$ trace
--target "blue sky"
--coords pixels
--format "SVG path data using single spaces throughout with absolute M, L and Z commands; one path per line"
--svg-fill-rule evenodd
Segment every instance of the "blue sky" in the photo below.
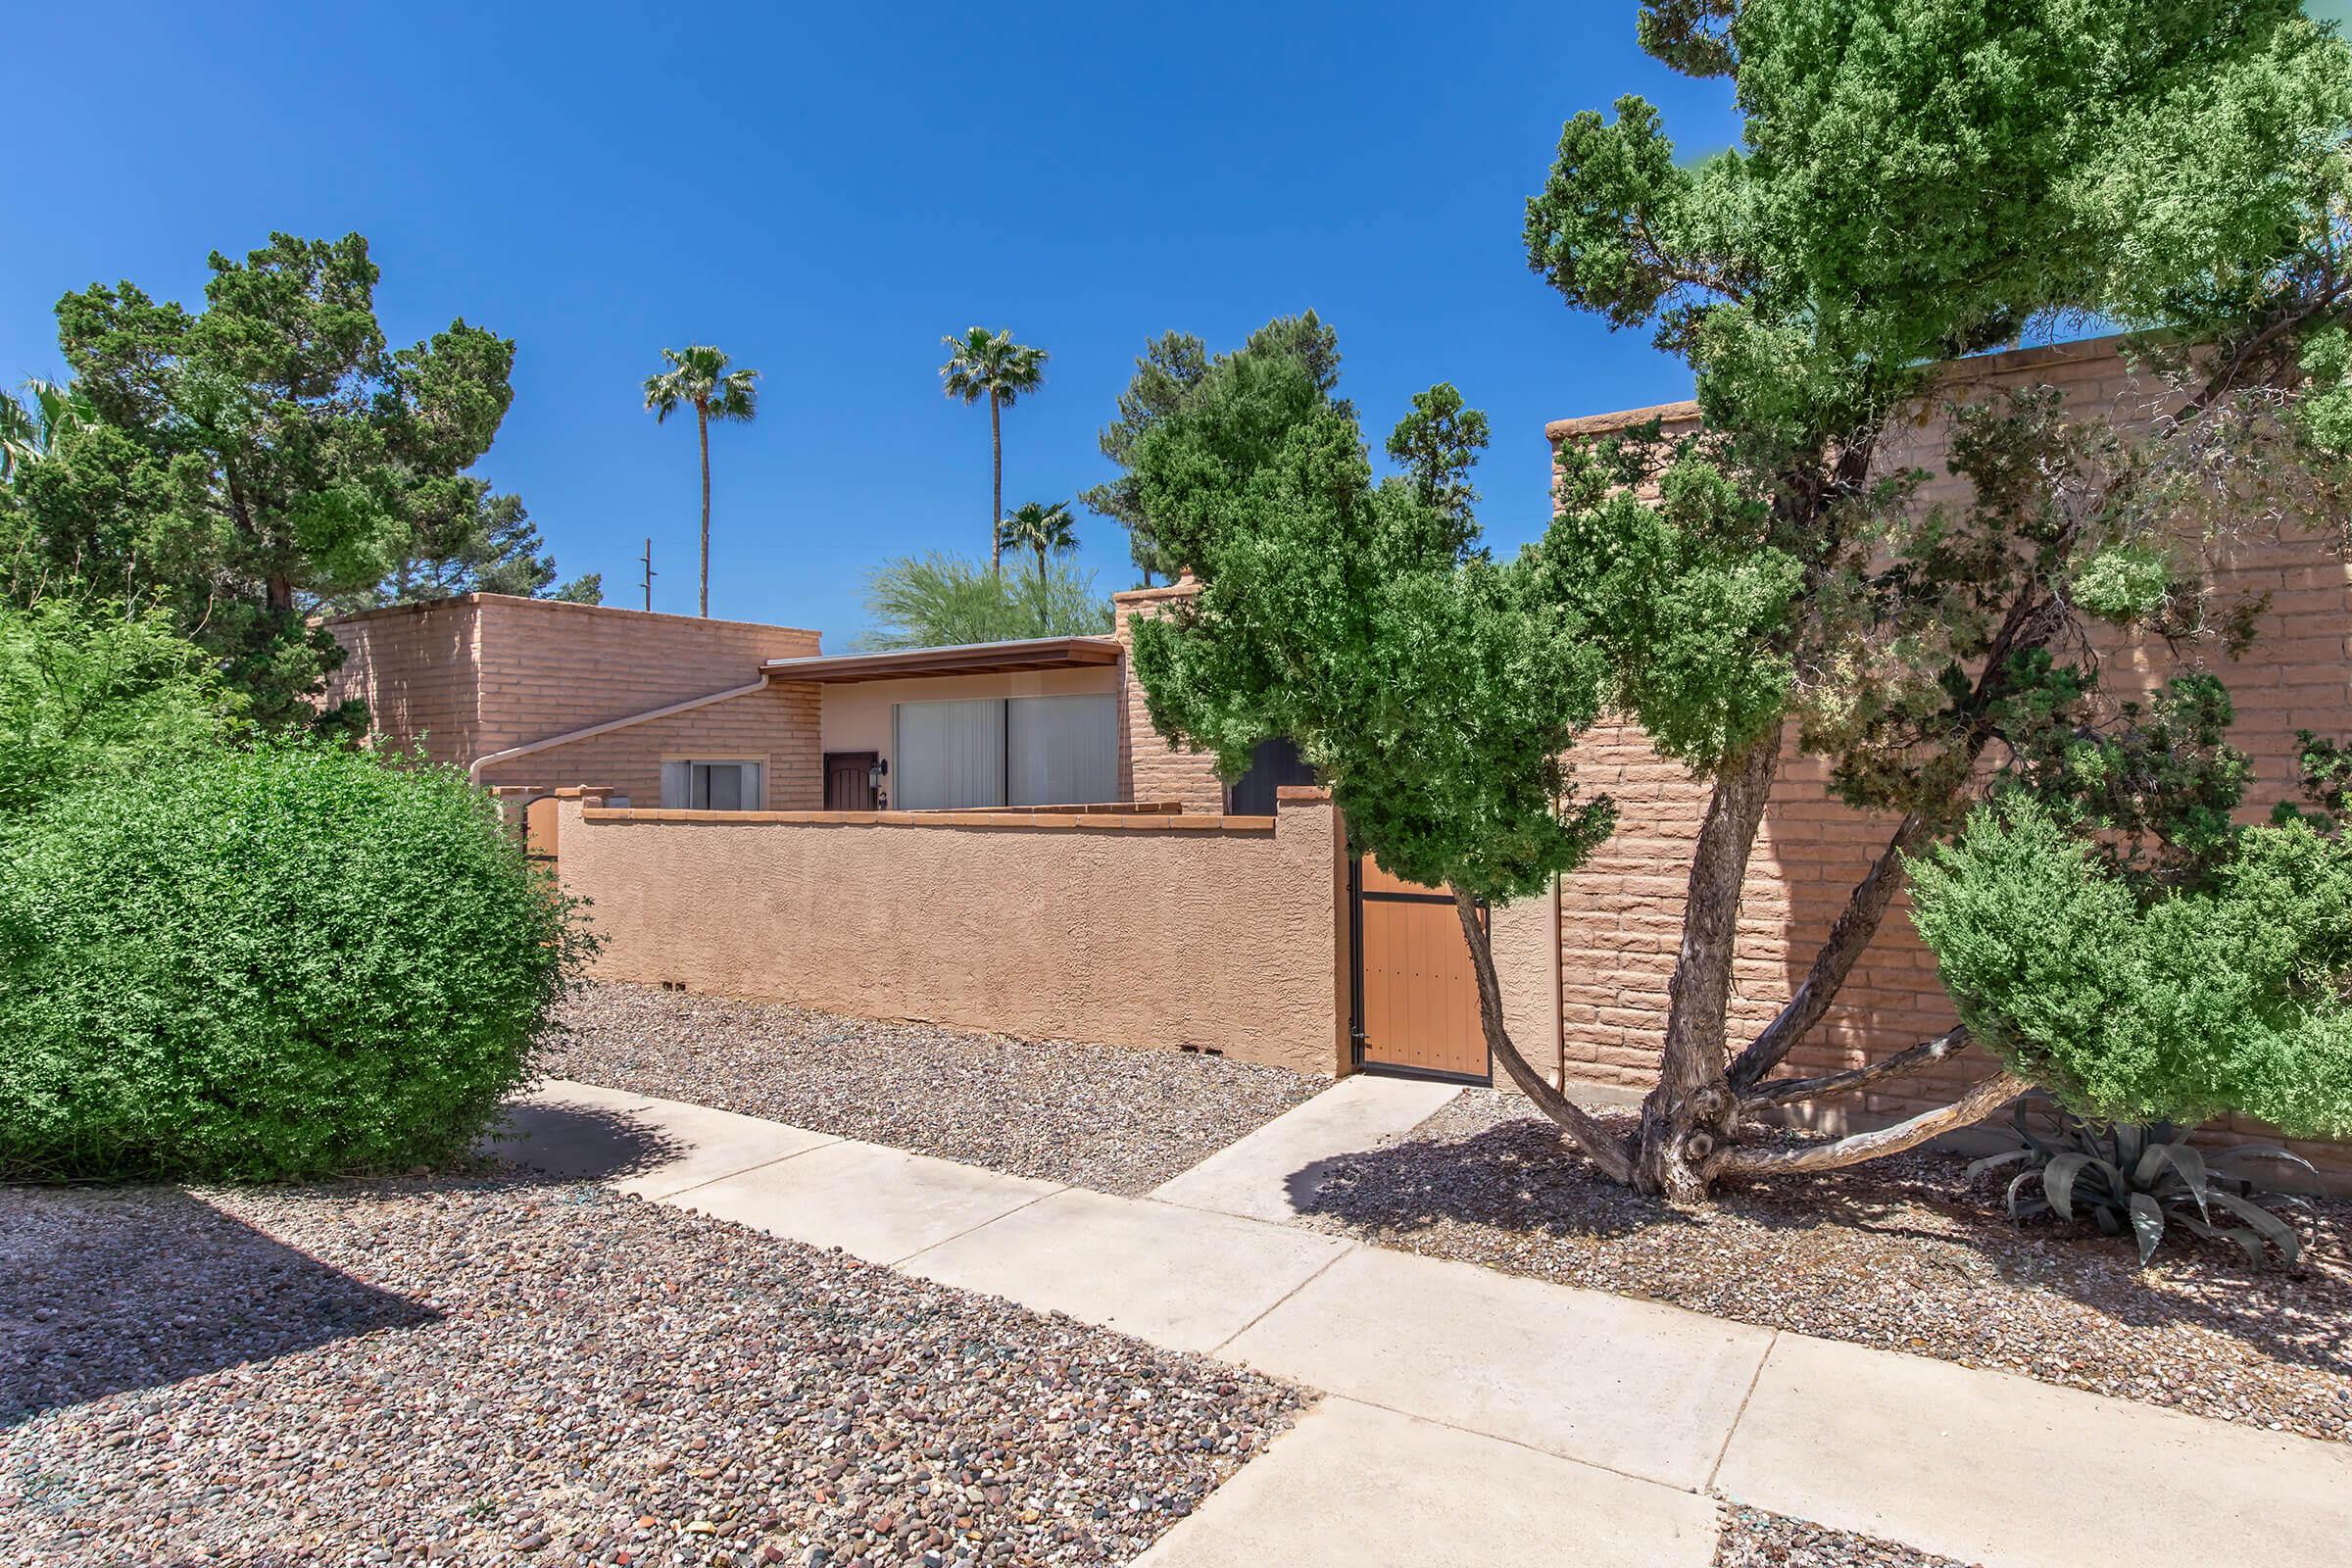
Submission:
M 542 9 L 476 4 L 461 7 L 38 7 L 12 23 L 7 79 L 18 151 L 0 170 L 10 225 L 0 252 L 0 379 L 59 373 L 51 307 L 65 289 L 122 278 L 193 303 L 212 248 L 240 254 L 277 230 L 368 234 L 383 274 L 378 307 L 395 341 L 416 340 L 460 315 L 519 340 L 515 403 L 481 471 L 523 496 L 567 573 L 602 570 L 611 602 L 634 605 L 640 541 L 654 537 L 657 609 L 692 611 L 697 492 L 692 424 L 656 426 L 637 391 L 663 345 L 711 340 L 763 373 L 760 422 L 714 432 L 713 614 L 816 626 L 839 648 L 862 626 L 862 573 L 886 554 L 985 547 L 989 500 L 988 418 L 939 392 L 940 336 L 973 323 L 1006 327 L 1053 354 L 1044 392 L 1006 416 L 1006 502 L 1065 498 L 1108 473 L 1094 442 L 1147 337 L 1179 326 L 1226 348 L 1270 316 L 1313 307 L 1339 327 L 1350 394 L 1376 446 L 1414 390 L 1449 378 L 1494 421 L 1482 514 L 1498 546 L 1531 538 L 1545 514 L 1544 419 L 1685 395 L 1687 378 L 1644 341 L 1572 313 L 1524 267 L 1518 227 L 1567 115 L 1634 90 L 1657 100 L 1686 147 L 1722 146 L 1737 134 L 1722 86 L 1678 79 L 1635 49 L 1632 6 L 1066 6 Z M 1134 581 L 1117 524 L 1081 514 L 1084 556 L 1105 590 Z

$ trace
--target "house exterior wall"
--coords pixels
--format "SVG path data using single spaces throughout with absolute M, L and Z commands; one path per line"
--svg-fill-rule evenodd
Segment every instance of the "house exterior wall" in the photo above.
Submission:
M 759 819 L 739 813 L 615 811 L 560 802 L 561 877 L 565 891 L 592 899 L 591 922 L 608 939 L 594 969 L 606 977 L 778 1000 L 855 1015 L 922 1019 L 983 1030 L 1151 1049 L 1191 1046 L 1322 1075 L 1346 1066 L 1335 823 L 1327 795 L 1300 790 L 1271 817 L 999 813 L 810 812 Z
M 819 687 L 777 684 L 749 693 L 485 766 L 479 776 L 486 786 L 536 795 L 575 786 L 607 788 L 635 807 L 661 807 L 661 767 L 663 760 L 755 760 L 763 762 L 763 810 L 810 810 L 822 807 L 822 779 L 818 741 Z
M 1054 695 L 1117 694 L 1122 687 L 1119 667 L 1103 666 L 993 674 L 828 683 L 815 689 L 822 693 L 822 752 L 874 752 L 887 760 L 893 753 L 893 708 L 897 703 Z
M 434 760 L 464 764 L 490 753 L 752 682 L 766 659 L 809 656 L 819 651 L 815 631 L 478 593 L 430 605 L 391 607 L 335 618 L 327 626 L 347 652 L 344 664 L 328 681 L 329 704 L 357 696 L 368 702 L 377 729 L 402 748 L 421 742 Z
M 1568 759 L 1580 789 L 1614 796 L 1620 810 L 1617 832 L 1560 889 L 1560 992 L 1564 1060 L 1571 1079 L 1644 1088 L 1653 1078 L 1685 900 L 1685 880 L 1707 792 L 1678 764 L 1659 758 L 1634 725 L 1596 726 Z M 2217 665 L 2237 706 L 2231 742 L 2251 755 L 2256 776 L 2245 816 L 2256 819 L 2293 787 L 2295 730 L 2352 734 L 2352 566 L 2313 539 L 2202 550 L 2209 573 L 2225 595 L 2271 594 L 2249 657 Z M 1763 1026 L 1787 1000 L 1848 896 L 1891 832 L 1891 820 L 1845 808 L 1828 793 L 1826 763 L 1789 753 L 1777 779 L 1744 885 L 1730 1012 L 1736 1042 Z M 1829 1014 L 1792 1053 L 1788 1070 L 1804 1076 L 1850 1067 L 1946 1029 L 1955 1019 L 1932 956 L 1909 924 L 1907 899 L 1899 899 Z M 1966 361 L 1951 376 L 1975 392 L 2034 383 L 2063 387 L 2070 406 L 2132 424 L 2154 415 L 2161 389 L 2135 379 L 2109 339 Z M 1877 1094 L 1807 1110 L 1805 1118 L 1830 1129 L 1882 1124 L 1946 1102 L 1987 1068 L 1973 1051 Z M 2127 697 L 2157 685 L 2178 668 L 2160 641 L 2107 637 L 2101 649 L 2105 687 Z M 1935 473 L 1925 499 L 1960 499 L 1967 487 L 1942 470 L 1946 426 L 1938 419 L 1908 433 L 1887 455 Z M 2289 1144 L 2334 1172 L 2352 1175 L 2352 1152 L 2336 1145 Z M 1553 440 L 1599 432 L 1598 420 L 1555 423 Z M 2273 1135 L 2239 1120 L 2214 1131 L 2218 1140 Z
M 1118 665 L 1119 686 L 1123 694 L 1119 776 L 1124 801 L 1177 801 L 1189 810 L 1211 812 L 1223 810 L 1227 790 L 1211 755 L 1181 750 L 1168 743 L 1152 725 L 1142 688 L 1129 658 L 1123 657 Z M 1171 586 L 1131 591 L 1113 595 L 1114 635 L 1124 647 L 1132 647 L 1132 622 L 1138 617 L 1161 612 L 1166 604 L 1197 591 L 1188 581 Z

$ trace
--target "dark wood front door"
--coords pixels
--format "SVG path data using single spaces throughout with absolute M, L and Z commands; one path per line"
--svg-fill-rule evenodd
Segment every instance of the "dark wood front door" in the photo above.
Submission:
M 1359 1066 L 1414 1075 L 1481 1082 L 1490 1080 L 1491 1065 L 1480 1020 L 1475 974 L 1454 903 L 1447 893 L 1401 881 L 1367 857 L 1352 863 L 1355 1056 Z
M 876 794 L 871 772 L 879 758 L 874 752 L 825 753 L 824 808 L 828 810 L 870 810 L 876 807 Z

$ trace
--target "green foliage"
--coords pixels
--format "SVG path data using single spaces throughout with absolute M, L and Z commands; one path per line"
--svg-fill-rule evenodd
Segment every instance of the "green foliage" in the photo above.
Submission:
M 1399 876 L 1498 901 L 1530 895 L 1584 858 L 1611 826 L 1608 802 L 1574 803 L 1560 759 L 1598 709 L 1601 667 L 1541 568 L 1528 559 L 1498 564 L 1475 549 L 1475 525 L 1403 482 L 1376 485 L 1353 410 L 1332 396 L 1338 359 L 1319 323 L 1275 322 L 1238 352 L 1215 359 L 1181 405 L 1154 420 L 1132 450 L 1136 493 L 1158 545 L 1200 576 L 1200 593 L 1134 625 L 1134 660 L 1154 726 L 1174 740 L 1212 752 L 1229 775 L 1243 771 L 1258 742 L 1287 736 L 1333 789 L 1355 843 Z
M 1132 558 L 1148 578 L 1154 572 L 1173 580 L 1187 564 L 1157 538 L 1142 498 L 1140 478 L 1134 470 L 1136 451 L 1147 430 L 1179 410 L 1207 372 L 1208 361 L 1203 341 L 1191 333 L 1169 332 L 1150 342 L 1128 388 L 1118 399 L 1119 417 L 1100 432 L 1100 451 L 1123 470 L 1119 478 L 1081 493 L 1080 500 L 1093 511 L 1117 518 L 1130 529 Z M 1340 362 L 1335 332 L 1310 310 L 1297 317 L 1279 318 L 1255 331 L 1245 345 L 1246 353 L 1286 355 L 1298 361 L 1310 381 L 1326 394 L 1336 387 Z
M 2173 564 L 2162 549 L 2148 542 L 2122 542 L 2094 552 L 2077 568 L 2072 586 L 2074 601 L 2091 615 L 2124 625 L 2145 619 L 2161 608 L 2176 579 Z
M 2317 1184 L 2316 1171 L 2300 1156 L 2278 1147 L 2240 1146 L 2212 1153 L 2202 1152 L 2172 1125 L 2098 1127 L 2061 1109 L 2053 1113 L 2055 1128 L 2040 1136 L 2032 1127 L 2029 1102 L 2021 1102 L 2012 1121 L 2023 1147 L 1971 1162 L 1967 1176 L 2022 1164 L 2005 1191 L 2005 1208 L 2013 1222 L 2047 1212 L 2067 1221 L 2088 1217 L 2107 1236 L 2132 1235 L 2143 1268 L 2161 1245 L 2171 1221 L 2204 1239 L 2232 1241 L 2258 1270 L 2267 1262 L 2267 1243 L 2291 1269 L 2301 1256 L 2301 1239 L 2295 1228 L 2260 1200 L 2266 1188 L 2244 1168 L 2259 1161 L 2300 1167 Z
M 529 1077 L 535 1034 L 587 941 L 569 907 L 463 773 L 309 742 L 218 753 L 174 770 L 168 788 L 135 776 L 106 779 L 59 797 L 0 856 L 0 1171 L 47 1179 L 132 1176 L 268 1179 L 399 1166 L 462 1152 L 504 1097 Z
M 176 629 L 216 657 L 254 719 L 272 725 L 351 724 L 356 714 L 318 714 L 312 703 L 342 655 L 330 633 L 305 623 L 309 613 L 382 583 L 441 517 L 477 500 L 483 488 L 463 471 L 486 451 L 510 403 L 514 344 L 462 320 L 409 349 L 389 348 L 373 308 L 377 270 L 359 234 L 328 242 L 280 234 L 239 263 L 215 253 L 201 313 L 155 299 L 133 283 L 90 286 L 59 301 L 60 343 L 86 413 L 54 428 L 37 460 L 20 464 L 11 484 L 23 526 L 9 568 L 8 592 L 20 603 L 73 588 L 125 602 L 161 605 Z
M 1049 555 L 1068 555 L 1077 549 L 1073 520 L 1066 503 L 1024 503 L 1002 521 L 999 531 L 999 549 L 1029 549 L 1035 553 L 1040 583 L 1044 582 Z
M 944 393 L 968 405 L 987 402 L 992 421 L 993 474 L 991 570 L 1000 565 L 1002 541 L 998 534 L 1004 514 L 1003 501 L 1002 411 L 1040 388 L 1049 355 L 1045 350 L 1015 343 L 1008 328 L 993 332 L 973 325 L 962 335 L 942 338 L 952 355 L 940 368 Z
M 2252 1115 L 2294 1136 L 2339 1137 L 2352 1132 L 2352 1007 L 2343 998 L 2352 974 L 2352 846 L 2300 820 L 2241 828 L 2228 853 L 2211 855 L 2192 885 L 2119 877 L 2071 822 L 2020 791 L 1974 811 L 1960 839 L 1912 861 L 1913 917 L 1972 1036 L 2076 1114 L 2107 1122 L 2201 1121 L 2228 1111 Z
M 1042 564 L 1039 573 L 1001 573 L 953 554 L 933 553 L 889 559 L 867 575 L 864 600 L 871 626 L 858 641 L 861 648 L 876 651 L 987 643 L 1038 637 L 1109 634 L 1114 620 L 1109 603 L 1093 592 L 1093 575 L 1062 560 Z
M 1421 505 L 1472 525 L 1478 495 L 1468 476 L 1490 442 L 1488 420 L 1482 411 L 1466 408 L 1460 392 L 1449 383 L 1441 383 L 1413 397 L 1411 411 L 1396 425 L 1387 441 L 1387 454 L 1401 466 Z
M 34 808 L 52 799 L 105 782 L 136 778 L 159 790 L 173 787 L 158 769 L 201 756 L 233 729 L 233 701 L 202 651 L 173 635 L 161 612 L 126 616 L 118 610 L 46 599 L 24 612 L 0 604 L 0 841 L 21 830 Z

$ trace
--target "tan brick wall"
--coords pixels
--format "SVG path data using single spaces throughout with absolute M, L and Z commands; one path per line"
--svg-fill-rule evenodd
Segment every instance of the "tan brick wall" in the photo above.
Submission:
M 345 662 L 328 679 L 326 701 L 330 707 L 356 697 L 367 703 L 372 723 L 390 744 L 405 750 L 421 743 L 435 761 L 464 762 L 478 754 L 478 604 L 470 598 L 370 612 L 328 622 L 345 653 Z
M 637 807 L 658 808 L 661 804 L 661 765 L 663 759 L 759 760 L 764 763 L 765 809 L 804 810 L 822 807 L 819 688 L 806 685 L 774 685 L 765 689 L 489 765 L 481 774 L 485 785 L 526 788 L 533 795 L 572 786 L 606 786 Z
M 1621 808 L 1618 831 L 1587 866 L 1561 884 L 1562 1041 L 1571 1078 L 1642 1086 L 1651 1080 L 1681 925 L 1685 878 L 1706 793 L 1679 765 L 1659 759 L 1635 727 L 1596 727 L 1570 758 L 1580 788 L 1612 794 Z M 2207 565 L 2225 593 L 2272 593 L 2256 648 L 2245 661 L 2217 666 L 2237 704 L 2232 742 L 2251 754 L 2257 775 L 2247 815 L 2258 816 L 2292 787 L 2294 731 L 2352 734 L 2352 568 L 2317 541 L 2208 550 Z M 1825 763 L 1791 758 L 1777 783 L 1745 884 L 1732 1011 L 1736 1042 L 1766 1022 L 1787 999 L 1892 825 L 1840 806 L 1827 793 Z M 1848 1067 L 1949 1027 L 1953 1011 L 1900 900 L 1831 1012 L 1790 1056 L 1790 1071 L 1807 1074 Z M 2152 414 L 2159 390 L 2135 380 L 2106 340 L 1970 361 L 1954 376 L 1984 385 L 2041 382 L 2065 387 L 2071 407 L 2131 422 Z M 1857 1123 L 1881 1123 L 1944 1102 L 1985 1067 L 1971 1054 L 1849 1107 Z M 2102 651 L 2108 689 L 2126 695 L 2154 686 L 2175 668 L 2162 645 L 2113 640 Z M 1938 475 L 1930 499 L 1965 493 L 1941 468 L 1942 428 L 1931 423 L 1888 451 Z M 2306 1155 L 2352 1174 L 2352 1152 L 2333 1146 L 2294 1144 Z M 1590 421 L 1563 421 L 1553 435 L 1592 429 Z M 2263 1136 L 2243 1124 L 2228 1131 Z
M 1122 658 L 1119 667 L 1123 699 L 1119 773 L 1122 798 L 1131 801 L 1178 801 L 1192 810 L 1214 812 L 1224 809 L 1225 786 L 1211 755 L 1181 750 L 1170 745 L 1152 726 L 1130 659 Z M 1114 634 L 1123 645 L 1131 645 L 1131 623 L 1136 616 L 1157 613 L 1166 603 L 1196 591 L 1190 584 L 1136 590 L 1113 595 Z
M 566 891 L 592 899 L 591 922 L 608 940 L 595 968 L 613 979 L 681 981 L 695 991 L 777 999 L 855 1015 L 924 1019 L 1005 1033 L 1150 1049 L 1213 1048 L 1233 1056 L 1328 1076 L 1345 1065 L 1335 823 L 1327 797 L 1284 801 L 1275 818 L 1124 814 L 1088 818 L 994 813 L 812 813 L 813 819 L 752 821 L 733 813 L 602 813 L 568 799 L 560 806 L 560 873 Z
M 819 634 L 808 630 L 493 595 L 473 595 L 429 605 L 395 607 L 337 618 L 327 623 L 348 657 L 328 686 L 330 704 L 356 695 L 368 703 L 375 726 L 393 745 L 410 746 L 421 738 L 434 760 L 465 764 L 488 754 L 753 682 L 765 660 L 817 654 Z M 630 743 L 616 737 L 604 750 L 609 756 Z M 753 722 L 736 713 L 723 722 L 739 726 Z

